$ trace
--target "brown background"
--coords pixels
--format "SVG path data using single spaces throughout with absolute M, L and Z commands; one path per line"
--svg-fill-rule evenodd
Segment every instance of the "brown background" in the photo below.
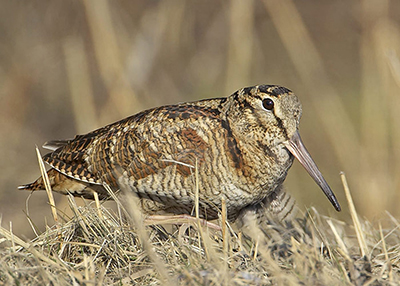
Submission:
M 400 88 L 400 1 L 371 0 L 367 1 L 217 1 L 213 0 L 201 1 L 11 1 L 0 0 L 0 210 L 3 226 L 9 226 L 11 220 L 14 233 L 30 237 L 34 236 L 25 214 L 27 204 L 30 217 L 40 229 L 52 222 L 45 192 L 36 192 L 28 199 L 29 193 L 16 190 L 16 186 L 34 180 L 39 174 L 34 145 L 41 146 L 46 140 L 70 138 L 153 106 L 212 97 L 227 96 L 242 87 L 265 83 L 283 85 L 295 91 L 303 103 L 301 133 L 305 143 L 342 204 L 343 212 L 337 215 L 322 193 L 298 163 L 294 164 L 285 183 L 287 188 L 296 198 L 301 208 L 313 205 L 321 212 L 350 220 L 339 175 L 340 170 L 346 173 L 357 209 L 362 216 L 377 220 L 387 210 L 395 216 L 400 216 Z M 58 208 L 65 209 L 66 204 L 63 197 L 56 196 Z

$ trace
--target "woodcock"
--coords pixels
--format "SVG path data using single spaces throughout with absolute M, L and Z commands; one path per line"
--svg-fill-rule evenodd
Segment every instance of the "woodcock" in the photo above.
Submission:
M 221 199 L 225 199 L 229 220 L 235 220 L 241 211 L 247 207 L 251 207 L 276 194 L 286 177 L 295 156 L 320 187 L 337 211 L 341 209 L 336 198 L 302 142 L 298 130 L 302 110 L 301 105 L 296 95 L 286 88 L 274 85 L 260 85 L 241 89 L 226 98 L 218 98 L 158 107 L 147 110 L 84 135 L 78 135 L 73 139 L 47 142 L 43 147 L 53 151 L 43 156 L 43 160 L 51 166 L 48 173 L 53 191 L 93 199 L 96 191 L 101 199 L 108 199 L 109 195 L 103 185 L 108 184 L 116 193 L 123 185 L 139 197 L 144 212 L 150 214 L 170 213 L 175 214 L 192 214 L 194 209 L 196 182 L 195 169 L 197 164 L 200 214 L 207 219 L 216 219 L 221 209 Z M 39 178 L 33 183 L 18 187 L 27 190 L 44 190 L 43 178 Z

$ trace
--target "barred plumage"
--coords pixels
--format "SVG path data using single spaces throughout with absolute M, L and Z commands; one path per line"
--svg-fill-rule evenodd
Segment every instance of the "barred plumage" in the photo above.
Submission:
M 215 219 L 220 211 L 222 197 L 226 201 L 229 219 L 235 220 L 243 209 L 268 204 L 264 207 L 270 212 L 285 216 L 291 212 L 292 207 L 290 198 L 279 191 L 293 160 L 293 155 L 297 157 L 324 191 L 337 210 L 341 209 L 336 199 L 303 145 L 297 131 L 301 114 L 301 106 L 297 97 L 289 90 L 280 86 L 260 85 L 239 90 L 229 97 L 204 100 L 160 107 L 147 110 L 84 135 L 79 135 L 70 140 L 49 141 L 44 147 L 53 151 L 42 158 L 51 168 L 48 172 L 53 190 L 58 192 L 93 198 L 93 192 L 97 192 L 100 198 L 107 199 L 109 196 L 102 184 L 108 184 L 114 191 L 118 191 L 121 185 L 125 185 L 141 199 L 143 210 L 148 213 L 158 213 L 191 214 L 194 205 L 195 183 L 194 169 L 197 163 L 199 176 L 201 216 L 207 219 Z M 32 183 L 19 188 L 31 190 L 44 189 L 42 178 Z

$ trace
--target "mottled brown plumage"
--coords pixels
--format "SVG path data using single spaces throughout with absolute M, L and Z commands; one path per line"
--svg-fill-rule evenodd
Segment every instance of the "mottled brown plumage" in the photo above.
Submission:
M 203 100 L 199 101 L 159 107 L 142 112 L 84 135 L 78 135 L 74 139 L 48 142 L 43 146 L 54 151 L 43 156 L 43 160 L 52 167 L 48 172 L 53 190 L 65 194 L 70 193 L 92 199 L 94 190 L 103 199 L 110 197 L 102 184 L 108 184 L 114 191 L 118 191 L 121 185 L 126 186 L 140 198 L 144 211 L 151 214 L 158 213 L 191 214 L 194 208 L 195 186 L 195 166 L 198 166 L 200 213 L 206 219 L 216 219 L 221 208 L 221 199 L 225 198 L 229 218 L 234 220 L 243 209 L 271 200 L 280 188 L 293 161 L 294 154 L 321 187 L 338 211 L 340 208 L 333 194 L 304 147 L 297 132 L 301 113 L 301 105 L 297 97 L 289 90 L 283 87 L 267 85 L 260 85 L 239 90 L 229 97 Z M 44 189 L 42 178 L 32 183 L 19 188 L 33 190 Z

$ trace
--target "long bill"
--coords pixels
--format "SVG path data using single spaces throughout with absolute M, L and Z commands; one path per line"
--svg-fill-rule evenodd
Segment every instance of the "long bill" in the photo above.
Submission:
M 286 147 L 298 160 L 307 171 L 309 174 L 319 186 L 337 211 L 340 211 L 341 209 L 340 205 L 333 192 L 319 170 L 316 164 L 307 150 L 302 141 L 299 133 L 297 130 L 291 139 L 284 143 Z

